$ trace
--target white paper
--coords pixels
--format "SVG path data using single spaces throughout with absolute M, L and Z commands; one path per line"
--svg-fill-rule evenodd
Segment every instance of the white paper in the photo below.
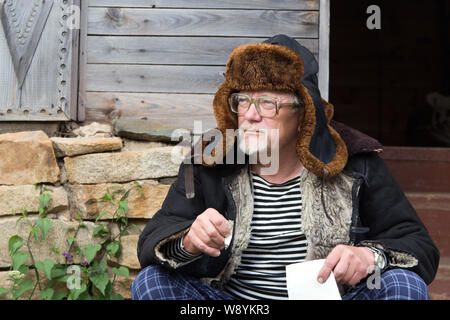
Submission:
M 317 277 L 326 259 L 322 259 L 320 260 L 315 260 L 292 264 L 286 266 L 286 277 L 288 294 L 289 300 L 342 300 L 334 276 L 332 271 L 326 282 L 321 284 L 317 281 Z
M 224 239 L 225 244 L 225 248 L 226 250 L 229 246 L 231 242 L 232 238 L 234 225 L 234 221 L 230 220 L 228 220 L 229 235 Z

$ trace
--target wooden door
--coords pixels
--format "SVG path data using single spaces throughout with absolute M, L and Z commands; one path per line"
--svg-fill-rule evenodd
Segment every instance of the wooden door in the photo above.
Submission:
M 0 35 L 0 121 L 58 121 L 77 120 L 78 61 L 79 17 L 79 0 L 5 0 L 1 2 L 3 12 L 1 16 Z

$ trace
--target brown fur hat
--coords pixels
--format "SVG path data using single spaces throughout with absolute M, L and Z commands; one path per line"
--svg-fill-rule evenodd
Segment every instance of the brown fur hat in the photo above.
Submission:
M 302 46 L 295 40 L 284 35 L 278 35 L 262 43 L 243 45 L 236 48 L 231 54 L 226 65 L 225 80 L 219 88 L 213 100 L 214 113 L 218 127 L 222 135 L 215 145 L 224 147 L 215 148 L 209 158 L 203 154 L 203 165 L 210 166 L 218 160 L 222 160 L 235 143 L 235 137 L 226 139 L 226 129 L 238 129 L 237 115 L 231 111 L 228 105 L 228 98 L 231 93 L 241 91 L 255 91 L 264 90 L 289 91 L 295 93 L 303 102 L 305 111 L 296 145 L 296 152 L 301 162 L 308 170 L 321 177 L 331 177 L 342 171 L 347 161 L 347 150 L 344 142 L 336 131 L 329 125 L 333 114 L 333 106 L 321 98 L 317 83 L 318 64 L 309 50 Z M 208 141 L 203 141 L 203 148 L 207 146 Z

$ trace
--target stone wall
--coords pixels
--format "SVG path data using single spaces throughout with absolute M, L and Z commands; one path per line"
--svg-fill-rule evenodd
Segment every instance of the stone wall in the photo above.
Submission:
M 27 239 L 29 227 L 23 220 L 16 224 L 24 209 L 28 212 L 28 216 L 31 220 L 37 218 L 39 203 L 39 190 L 33 185 L 38 182 L 53 190 L 51 200 L 48 205 L 49 216 L 52 220 L 52 227 L 47 241 L 41 242 L 30 241 L 35 261 L 42 261 L 47 258 L 64 263 L 65 257 L 56 254 L 54 248 L 62 252 L 67 249 L 67 231 L 78 224 L 77 215 L 82 217 L 87 228 L 81 229 L 76 238 L 79 246 L 100 243 L 102 238 L 93 237 L 94 221 L 104 210 L 110 213 L 101 217 L 99 223 L 104 223 L 117 233 L 111 220 L 114 209 L 109 202 L 100 202 L 107 190 L 119 190 L 118 185 L 126 191 L 136 185 L 132 181 L 137 181 L 142 187 L 143 195 L 134 188 L 127 197 L 129 224 L 134 224 L 139 228 L 130 228 L 128 235 L 122 237 L 123 252 L 118 261 L 107 260 L 108 266 L 124 265 L 130 269 L 130 277 L 128 281 L 121 277 L 116 279 L 113 290 L 126 298 L 130 298 L 129 288 L 140 268 L 136 253 L 138 236 L 148 221 L 161 206 L 171 184 L 176 178 L 181 161 L 189 149 L 170 142 L 170 136 L 172 128 L 144 121 L 115 120 L 111 125 L 94 123 L 74 130 L 73 137 L 50 137 L 43 131 L 28 131 L 0 134 L 0 287 L 9 287 L 11 283 L 6 280 L 11 263 L 8 247 L 8 240 L 12 235 L 19 234 L 22 238 Z M 40 299 L 38 289 L 34 298 Z M 29 272 L 29 277 L 34 277 L 34 273 Z M 74 263 L 81 263 L 75 258 Z

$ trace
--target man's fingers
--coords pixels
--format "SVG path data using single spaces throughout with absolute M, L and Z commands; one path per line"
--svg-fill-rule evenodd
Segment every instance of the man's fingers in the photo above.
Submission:
M 215 211 L 209 218 L 210 221 L 221 235 L 221 236 L 225 237 L 229 235 L 230 231 L 228 227 L 228 223 L 226 218 L 222 216 L 219 212 Z
M 335 266 L 328 261 L 326 259 L 325 262 L 318 274 L 317 281 L 320 283 L 324 283 L 328 278 L 330 274 L 334 267 Z
M 353 275 L 355 271 L 355 268 L 351 265 L 349 261 L 344 259 L 341 259 L 337 266 L 335 268 L 333 273 L 335 278 L 338 283 L 344 283 L 348 280 L 350 280 Z
M 209 208 L 198 216 L 192 225 L 188 234 L 188 245 L 191 250 L 193 245 L 198 250 L 212 256 L 216 257 L 220 255 L 220 251 L 225 245 L 225 238 L 229 233 L 227 220 L 216 210 L 213 208 Z
M 198 235 L 198 233 L 197 232 L 191 239 L 191 240 L 195 247 L 202 252 L 208 255 L 216 257 L 220 255 L 220 250 L 216 248 L 210 246 L 201 239 Z
M 317 279 L 318 282 L 323 283 L 327 280 L 330 274 L 335 267 L 338 263 L 340 259 L 341 254 L 340 253 L 342 249 L 339 245 L 333 249 L 329 254 L 326 259 L 323 266 L 319 272 Z
M 216 227 L 212 224 L 207 224 L 203 226 L 202 227 L 202 232 L 201 230 L 202 236 L 203 234 L 202 240 L 211 247 L 213 247 L 219 249 L 223 248 L 225 244 L 225 239 L 219 232 Z

